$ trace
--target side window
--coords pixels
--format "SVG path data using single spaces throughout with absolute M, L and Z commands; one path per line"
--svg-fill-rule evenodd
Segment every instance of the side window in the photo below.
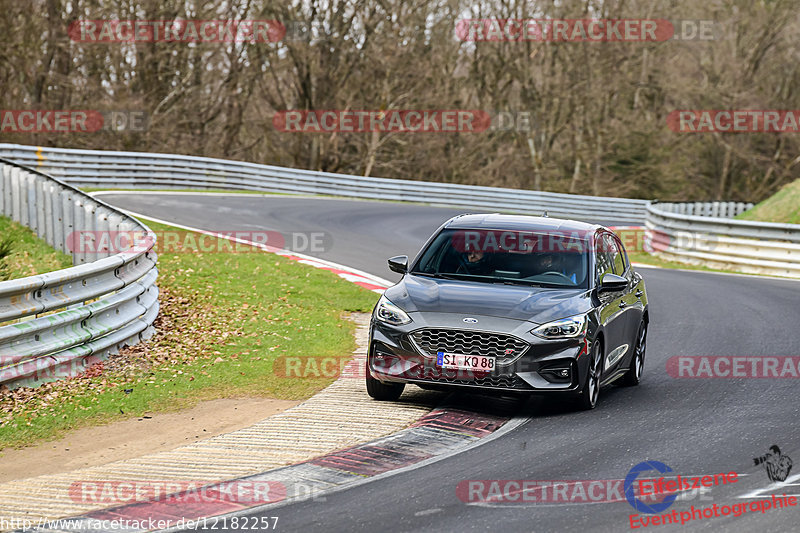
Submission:
M 614 267 L 614 273 L 621 276 L 624 275 L 627 265 L 621 245 L 617 239 L 609 235 L 604 236 L 608 243 L 608 248 Z
M 613 237 L 616 243 L 623 263 L 623 268 L 622 272 L 624 273 L 630 266 L 629 259 L 626 251 L 624 246 L 618 237 Z
M 596 279 L 601 280 L 603 275 L 609 272 L 613 272 L 613 258 L 610 252 L 611 248 L 607 235 L 601 235 L 596 242 Z

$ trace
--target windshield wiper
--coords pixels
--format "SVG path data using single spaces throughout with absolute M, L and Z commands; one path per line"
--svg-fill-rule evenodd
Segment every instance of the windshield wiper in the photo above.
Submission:
M 543 285 L 542 283 L 528 280 L 518 279 L 496 278 L 493 281 L 493 283 L 500 283 L 508 285 L 512 285 L 533 286 L 542 287 Z
M 440 279 L 457 280 L 461 280 L 467 278 L 476 281 L 484 281 L 488 282 L 493 280 L 485 276 L 475 275 L 471 274 L 455 273 L 435 273 L 415 272 L 411 272 L 411 274 L 416 275 L 427 277 Z

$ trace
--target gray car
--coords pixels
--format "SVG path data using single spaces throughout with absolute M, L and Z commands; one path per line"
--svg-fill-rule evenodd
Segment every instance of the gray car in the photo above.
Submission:
M 545 217 L 484 214 L 457 216 L 447 221 L 434 233 L 411 264 L 405 255 L 389 259 L 389 269 L 404 275 L 397 284 L 387 289 L 374 309 L 371 320 L 366 379 L 367 392 L 376 400 L 397 400 L 408 383 L 431 389 L 458 389 L 520 394 L 543 394 L 574 400 L 581 409 L 594 409 L 601 387 L 616 381 L 628 385 L 639 385 L 644 367 L 649 311 L 644 279 L 632 267 L 620 239 L 610 230 L 600 225 Z

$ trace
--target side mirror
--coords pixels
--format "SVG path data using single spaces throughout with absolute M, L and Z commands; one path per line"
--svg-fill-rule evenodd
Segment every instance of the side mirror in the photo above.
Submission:
M 615 292 L 624 290 L 629 284 L 628 280 L 624 277 L 611 273 L 606 273 L 602 278 L 598 290 L 600 292 Z
M 388 265 L 390 270 L 401 274 L 405 274 L 408 269 L 408 256 L 402 255 L 400 256 L 396 256 L 388 259 Z

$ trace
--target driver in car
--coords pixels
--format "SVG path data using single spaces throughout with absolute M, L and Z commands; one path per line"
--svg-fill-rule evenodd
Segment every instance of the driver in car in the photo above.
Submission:
M 462 254 L 461 261 L 458 271 L 462 271 L 468 274 L 481 275 L 490 275 L 493 270 L 489 259 L 483 250 L 480 249 L 476 246 L 471 244 L 467 246 L 467 250 Z
M 537 266 L 540 274 L 544 274 L 550 272 L 558 273 L 570 279 L 574 283 L 576 283 L 576 272 L 566 272 L 560 257 L 554 253 L 544 253 L 537 256 Z

